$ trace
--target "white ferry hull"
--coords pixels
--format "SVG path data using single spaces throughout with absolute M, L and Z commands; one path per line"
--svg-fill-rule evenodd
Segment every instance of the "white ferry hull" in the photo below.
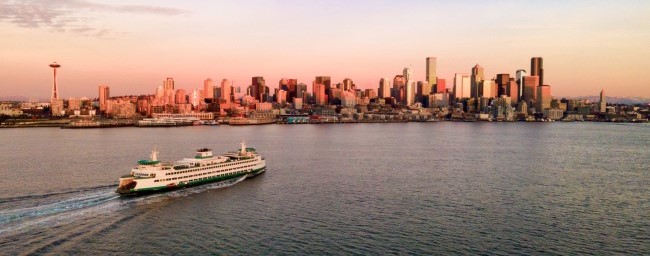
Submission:
M 135 195 L 160 192 L 210 183 L 224 181 L 233 179 L 253 177 L 264 172 L 266 167 L 265 160 L 260 155 L 256 153 L 254 148 L 246 148 L 243 141 L 241 151 L 231 152 L 226 153 L 220 156 L 213 156 L 211 150 L 206 148 L 198 150 L 195 158 L 187 158 L 178 161 L 174 164 L 170 163 L 163 163 L 157 160 L 157 151 L 153 149 L 151 160 L 142 160 L 138 161 L 138 167 L 132 169 L 130 174 L 119 179 L 119 185 L 116 193 L 123 195 Z

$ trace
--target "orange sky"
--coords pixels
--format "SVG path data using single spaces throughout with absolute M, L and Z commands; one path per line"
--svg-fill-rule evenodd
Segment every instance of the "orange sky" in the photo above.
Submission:
M 59 73 L 59 90 L 62 97 L 97 97 L 97 85 L 110 85 L 112 95 L 151 94 L 165 77 L 174 77 L 177 88 L 200 88 L 205 78 L 235 80 L 235 85 L 247 86 L 252 76 L 264 76 L 268 85 L 274 89 L 281 77 L 295 78 L 309 86 L 316 75 L 330 75 L 335 83 L 349 76 L 360 88 L 376 88 L 381 77 L 391 78 L 405 67 L 413 67 L 415 79 L 424 80 L 425 57 L 438 57 L 438 76 L 447 79 L 450 85 L 454 73 L 469 73 L 475 64 L 483 65 L 488 79 L 499 73 L 513 73 L 518 69 L 530 70 L 530 57 L 544 57 L 545 82 L 552 86 L 552 94 L 557 97 L 595 95 L 604 87 L 608 96 L 631 96 L 650 97 L 650 47 L 650 2 L 646 1 L 569 1 L 541 1 L 537 3 L 518 1 L 461 1 L 452 3 L 432 1 L 239 1 L 210 3 L 179 1 L 140 2 L 126 1 L 8 1 L 0 2 L 0 96 L 50 97 L 52 74 L 47 65 L 55 59 L 62 67 Z

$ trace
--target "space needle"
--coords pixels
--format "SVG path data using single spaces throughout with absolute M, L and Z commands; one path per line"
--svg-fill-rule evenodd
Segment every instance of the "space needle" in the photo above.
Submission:
M 56 74 L 57 76 L 57 68 L 61 67 L 62 66 L 55 62 L 54 62 L 49 65 L 53 70 L 53 86 L 52 95 L 52 99 L 58 99 L 58 92 Z

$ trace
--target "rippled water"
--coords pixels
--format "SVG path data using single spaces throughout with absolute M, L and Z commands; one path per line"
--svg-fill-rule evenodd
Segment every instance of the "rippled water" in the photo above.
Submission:
M 0 130 L 0 251 L 4 254 L 28 253 L 124 255 L 146 254 L 523 254 L 647 254 L 650 250 L 650 126 L 644 124 L 570 123 L 453 123 L 434 123 L 321 125 L 272 125 L 249 127 L 120 128 L 116 129 L 68 130 L 45 128 Z M 207 146 L 218 152 L 236 149 L 242 137 L 267 158 L 267 173 L 252 179 L 231 181 L 135 198 L 120 198 L 114 193 L 117 177 L 126 173 L 140 159 L 147 158 L 151 148 L 156 144 L 164 161 L 192 156 L 194 149 Z

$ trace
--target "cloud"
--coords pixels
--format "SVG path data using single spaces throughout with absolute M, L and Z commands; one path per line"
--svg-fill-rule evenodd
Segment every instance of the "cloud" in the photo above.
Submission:
M 89 36 L 106 37 L 111 35 L 120 34 L 111 29 L 103 27 L 94 27 L 90 25 L 96 20 L 87 13 L 92 12 L 101 12 L 124 13 L 151 15 L 180 15 L 188 13 L 181 9 L 157 6 L 137 5 L 113 5 L 96 3 L 84 0 L 0 0 L 0 22 L 8 22 L 20 27 L 31 28 L 48 28 L 60 32 L 70 32 Z

